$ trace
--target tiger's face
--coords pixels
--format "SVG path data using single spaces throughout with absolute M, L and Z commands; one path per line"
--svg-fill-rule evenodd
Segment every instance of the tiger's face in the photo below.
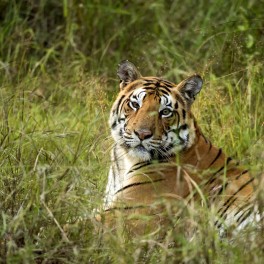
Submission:
M 147 161 L 157 159 L 167 159 L 184 149 L 189 148 L 193 143 L 195 136 L 194 120 L 190 111 L 190 106 L 194 99 L 194 97 L 200 90 L 202 83 L 200 76 L 195 75 L 182 82 L 178 85 L 161 79 L 156 77 L 142 77 L 132 63 L 126 61 L 120 64 L 118 75 L 121 79 L 120 92 L 112 108 L 110 118 L 110 123 L 112 135 L 116 143 L 122 147 L 130 157 L 134 158 L 140 161 Z

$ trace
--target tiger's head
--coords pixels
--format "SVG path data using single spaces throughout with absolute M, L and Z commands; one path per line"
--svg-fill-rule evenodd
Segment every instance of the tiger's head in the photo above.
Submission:
M 136 67 L 128 61 L 121 62 L 117 73 L 120 80 L 120 92 L 112 108 L 109 121 L 111 129 L 112 135 L 117 145 L 121 146 L 130 157 L 142 161 L 148 161 L 158 159 L 167 159 L 183 150 L 187 149 L 193 145 L 195 138 L 195 122 L 192 114 L 190 108 L 196 96 L 200 91 L 202 86 L 202 78 L 198 75 L 194 75 L 181 82 L 177 85 L 173 83 L 157 77 L 142 77 Z

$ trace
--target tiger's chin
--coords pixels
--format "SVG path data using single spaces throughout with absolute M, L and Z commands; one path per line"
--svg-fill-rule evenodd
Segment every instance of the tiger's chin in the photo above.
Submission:
M 136 146 L 138 147 L 131 148 L 129 149 L 128 154 L 134 159 L 136 159 L 140 161 L 150 161 L 152 158 L 150 153 L 145 147 L 141 146 Z

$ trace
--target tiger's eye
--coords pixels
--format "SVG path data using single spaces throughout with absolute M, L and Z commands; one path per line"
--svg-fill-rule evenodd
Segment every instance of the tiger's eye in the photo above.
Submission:
M 172 113 L 172 111 L 168 108 L 163 109 L 161 112 L 160 112 L 163 117 L 167 117 L 171 115 Z
M 140 106 L 137 102 L 133 101 L 132 101 L 129 103 L 130 107 L 131 107 L 135 109 L 136 109 L 140 108 Z

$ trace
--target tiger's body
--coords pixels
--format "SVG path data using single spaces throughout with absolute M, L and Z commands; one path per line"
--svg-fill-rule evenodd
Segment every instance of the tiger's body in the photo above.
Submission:
M 120 64 L 118 75 L 121 81 L 120 86 L 121 90 L 111 110 L 110 119 L 111 132 L 115 142 L 112 152 L 111 162 L 104 206 L 106 215 L 113 215 L 113 211 L 122 210 L 128 213 L 135 212 L 158 215 L 162 213 L 163 207 L 157 207 L 153 212 L 153 205 L 160 200 L 164 202 L 176 200 L 201 199 L 205 196 L 207 206 L 216 205 L 218 218 L 215 224 L 220 227 L 223 222 L 234 224 L 239 227 L 244 226 L 252 216 L 255 180 L 247 171 L 239 167 L 237 163 L 230 157 L 226 156 L 221 149 L 214 146 L 202 133 L 191 111 L 191 107 L 196 95 L 200 92 L 202 85 L 202 78 L 195 74 L 177 85 L 156 77 L 142 77 L 132 63 L 125 61 Z

